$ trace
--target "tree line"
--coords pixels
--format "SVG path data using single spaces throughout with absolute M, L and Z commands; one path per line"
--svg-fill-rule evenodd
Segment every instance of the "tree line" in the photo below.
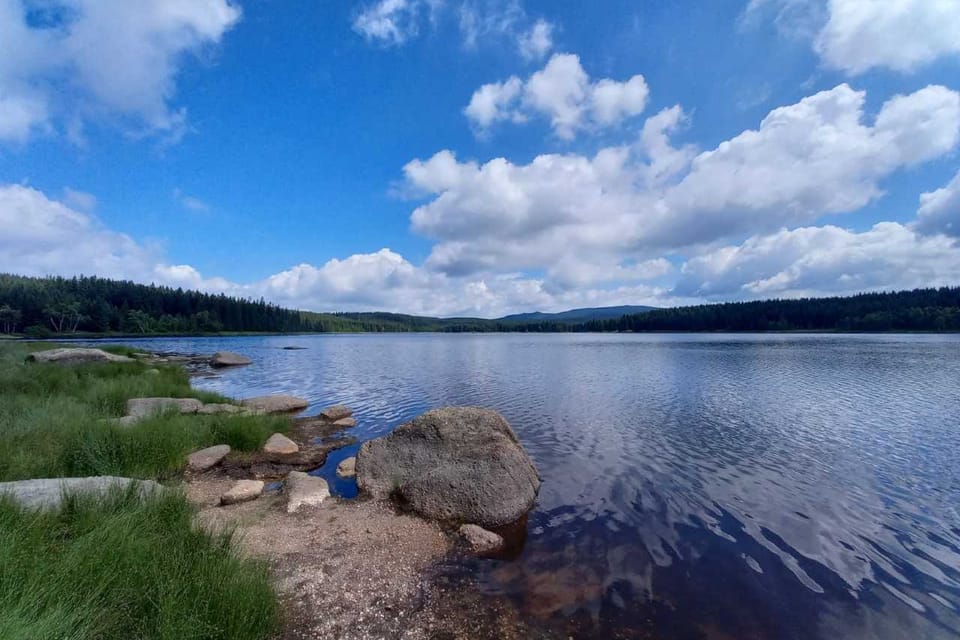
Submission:
M 438 318 L 379 312 L 363 313 L 317 313 L 286 309 L 268 302 L 161 286 L 83 276 L 37 278 L 0 273 L 0 332 L 41 337 L 52 335 L 91 334 L 183 335 L 228 332 L 286 333 L 303 332 L 513 332 L 790 331 L 960 331 L 960 286 L 885 293 L 867 293 L 854 296 L 726 303 L 659 309 L 603 320 L 581 321 Z

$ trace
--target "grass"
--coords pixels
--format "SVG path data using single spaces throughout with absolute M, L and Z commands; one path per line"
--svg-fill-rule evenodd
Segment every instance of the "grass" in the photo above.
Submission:
M 158 374 L 148 372 L 152 367 L 140 362 L 124 363 L 97 363 L 74 366 L 24 362 L 29 351 L 54 347 L 55 344 L 0 343 L 0 432 L 4 440 L 0 452 L 0 481 L 45 477 L 113 475 L 164 480 L 177 476 L 190 452 L 203 447 L 224 443 L 239 451 L 256 450 L 272 433 L 287 431 L 289 423 L 285 418 L 272 416 L 192 415 L 165 414 L 144 420 L 131 427 L 123 427 L 108 423 L 105 419 L 124 415 L 127 399 L 137 397 L 196 397 L 205 402 L 227 402 L 221 395 L 193 390 L 186 374 L 178 367 L 161 367 Z
M 25 510 L 0 495 L 0 638 L 14 640 L 106 640 L 134 638 L 141 640 L 263 640 L 277 629 L 278 607 L 266 564 L 238 556 L 232 534 L 203 532 L 193 522 L 193 509 L 181 492 L 169 490 L 142 500 L 135 493 L 119 491 L 106 496 L 68 496 L 58 511 Z M 112 475 L 165 480 L 178 476 L 190 451 L 223 442 L 240 451 L 257 450 L 271 433 L 287 431 L 290 421 L 281 417 L 262 416 L 161 414 L 123 428 L 104 419 L 124 415 L 127 400 L 134 397 L 195 397 L 207 402 L 226 402 L 224 397 L 191 389 L 186 373 L 178 367 L 158 367 L 158 373 L 142 362 L 65 365 L 24 362 L 30 351 L 52 348 L 58 345 L 5 341 L 0 343 L 0 481 L 45 477 Z M 130 356 L 128 348 L 111 349 Z
M 0 638 L 15 640 L 117 640 L 134 638 L 144 640 L 250 640 L 266 638 L 277 628 L 278 611 L 266 564 L 237 555 L 230 532 L 215 534 L 201 530 L 192 524 L 192 508 L 182 494 L 170 491 L 141 500 L 135 492 L 119 490 L 105 496 L 68 496 L 59 510 L 40 512 L 17 507 L 8 499 L 0 497 Z

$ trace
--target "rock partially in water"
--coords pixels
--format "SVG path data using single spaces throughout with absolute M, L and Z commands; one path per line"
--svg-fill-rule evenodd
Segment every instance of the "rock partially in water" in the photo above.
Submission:
M 175 410 L 182 414 L 196 414 L 203 405 L 202 401 L 192 398 L 174 398 L 153 397 L 149 398 L 134 398 L 127 401 L 127 415 L 139 419 L 170 410 Z
M 188 456 L 188 468 L 190 471 L 199 472 L 205 471 L 217 465 L 230 453 L 231 449 L 229 445 L 224 444 L 222 445 L 217 445 L 196 451 Z
M 134 362 L 134 359 L 128 357 L 110 353 L 97 348 L 59 348 L 32 353 L 26 357 L 28 361 L 47 363 L 58 363 L 69 364 L 93 362 Z
M 304 506 L 316 506 L 321 504 L 326 498 L 330 497 L 329 488 L 326 480 L 301 472 L 293 471 L 288 474 L 285 485 L 285 491 L 288 495 L 287 512 L 294 513 Z
M 264 482 L 259 480 L 239 480 L 226 492 L 221 496 L 220 501 L 221 505 L 230 505 L 257 499 L 264 492 Z
M 234 414 L 244 412 L 244 408 L 236 405 L 223 403 L 210 403 L 208 404 L 204 404 L 198 409 L 197 413 L 205 415 L 220 414 Z
M 242 400 L 241 404 L 245 407 L 254 411 L 265 413 L 288 413 L 301 411 L 309 406 L 309 402 L 305 399 L 289 395 L 277 394 L 279 395 L 271 395 L 255 397 Z
M 306 347 L 298 346 L 284 346 L 283 350 L 293 351 L 291 350 L 306 350 Z
M 356 477 L 356 457 L 350 457 L 341 461 L 338 465 L 336 471 L 338 477 L 343 478 L 351 478 Z
M 354 428 L 357 424 L 357 420 L 352 417 L 347 417 L 333 421 L 333 425 L 340 428 Z
M 497 411 L 472 407 L 450 407 L 430 411 L 399 427 L 387 436 L 364 443 L 359 450 L 356 467 L 359 489 L 377 498 L 390 498 L 427 518 L 454 523 L 474 523 L 484 527 L 498 527 L 518 520 L 532 508 L 540 487 L 540 479 L 537 471 L 506 420 Z
M 243 355 L 228 351 L 217 351 L 210 359 L 210 365 L 216 368 L 238 366 L 248 365 L 252 363 L 251 359 Z
M 59 507 L 65 494 L 80 493 L 104 494 L 114 490 L 122 490 L 134 485 L 142 497 L 162 489 L 161 485 L 153 481 L 110 476 L 95 476 L 97 477 L 35 479 L 0 483 L 0 494 L 9 495 L 16 503 L 29 508 L 55 508 Z
M 263 447 L 264 452 L 270 454 L 280 454 L 284 455 L 297 453 L 299 450 L 297 443 L 280 433 L 273 433 L 266 442 Z
M 476 554 L 481 555 L 493 554 L 502 550 L 504 546 L 504 540 L 500 535 L 473 524 L 464 524 L 459 528 L 458 533 L 471 551 Z
M 349 407 L 341 404 L 337 404 L 326 408 L 321 411 L 319 415 L 326 420 L 337 421 L 352 416 L 353 412 Z

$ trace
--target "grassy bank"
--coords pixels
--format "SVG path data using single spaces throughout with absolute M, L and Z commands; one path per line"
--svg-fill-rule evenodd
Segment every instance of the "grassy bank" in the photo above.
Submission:
M 277 604 L 266 565 L 238 556 L 230 535 L 201 532 L 192 522 L 192 507 L 175 488 L 144 500 L 122 492 L 102 498 L 71 496 L 58 511 L 28 511 L 0 496 L 0 638 L 14 640 L 104 640 L 135 638 L 147 640 L 249 640 L 267 638 L 277 625 Z M 268 416 L 196 415 L 163 414 L 124 428 L 103 420 L 125 414 L 126 400 L 135 397 L 196 397 L 209 403 L 226 399 L 191 389 L 186 373 L 177 367 L 160 367 L 157 373 L 141 362 L 68 365 L 25 363 L 29 351 L 56 347 L 0 341 L 0 481 L 104 474 L 173 481 L 182 470 L 187 455 L 198 448 L 225 443 L 238 450 L 257 450 L 271 433 L 288 429 L 288 419 Z
M 70 498 L 58 511 L 30 512 L 0 497 L 0 638 L 15 640 L 126 640 L 132 638 L 156 640 L 253 640 L 267 637 L 276 627 L 277 611 L 266 565 L 236 555 L 229 534 L 212 535 L 192 526 L 192 508 L 181 494 L 172 493 L 141 501 L 136 493 L 117 491 L 113 496 Z
M 21 343 L 0 343 L 0 431 L 5 445 L 0 448 L 0 481 L 42 477 L 109 475 L 165 479 L 175 476 L 183 466 L 185 456 L 197 448 L 224 443 L 238 450 L 253 450 L 259 447 L 271 433 L 287 429 L 287 419 L 266 416 L 195 416 L 164 415 L 145 420 L 132 427 L 121 427 L 107 423 L 104 418 L 123 416 L 127 399 L 135 397 L 196 397 L 206 402 L 226 401 L 218 395 L 196 391 L 190 387 L 187 375 L 180 368 L 162 367 L 157 375 L 148 373 L 149 366 L 139 362 L 123 364 L 108 363 L 77 366 L 29 363 L 24 361 L 29 351 L 55 346 Z

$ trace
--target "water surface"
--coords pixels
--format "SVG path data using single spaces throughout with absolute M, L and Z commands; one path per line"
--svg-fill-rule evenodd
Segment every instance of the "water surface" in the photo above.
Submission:
M 238 397 L 281 391 L 310 398 L 313 409 L 339 401 L 354 407 L 360 424 L 353 432 L 362 439 L 378 436 L 429 408 L 450 404 L 491 406 L 506 415 L 539 468 L 544 480 L 523 552 L 514 561 L 475 561 L 470 566 L 485 593 L 514 600 L 531 622 L 575 621 L 580 635 L 597 637 L 754 638 L 956 638 L 960 629 L 960 336 L 507 334 L 503 335 L 365 335 L 149 340 L 148 348 L 207 353 L 224 348 L 252 356 L 255 366 L 226 371 L 221 378 L 197 380 L 197 386 Z M 333 481 L 332 469 L 351 449 L 334 454 L 322 473 Z M 353 485 L 339 481 L 334 488 L 349 495 Z

